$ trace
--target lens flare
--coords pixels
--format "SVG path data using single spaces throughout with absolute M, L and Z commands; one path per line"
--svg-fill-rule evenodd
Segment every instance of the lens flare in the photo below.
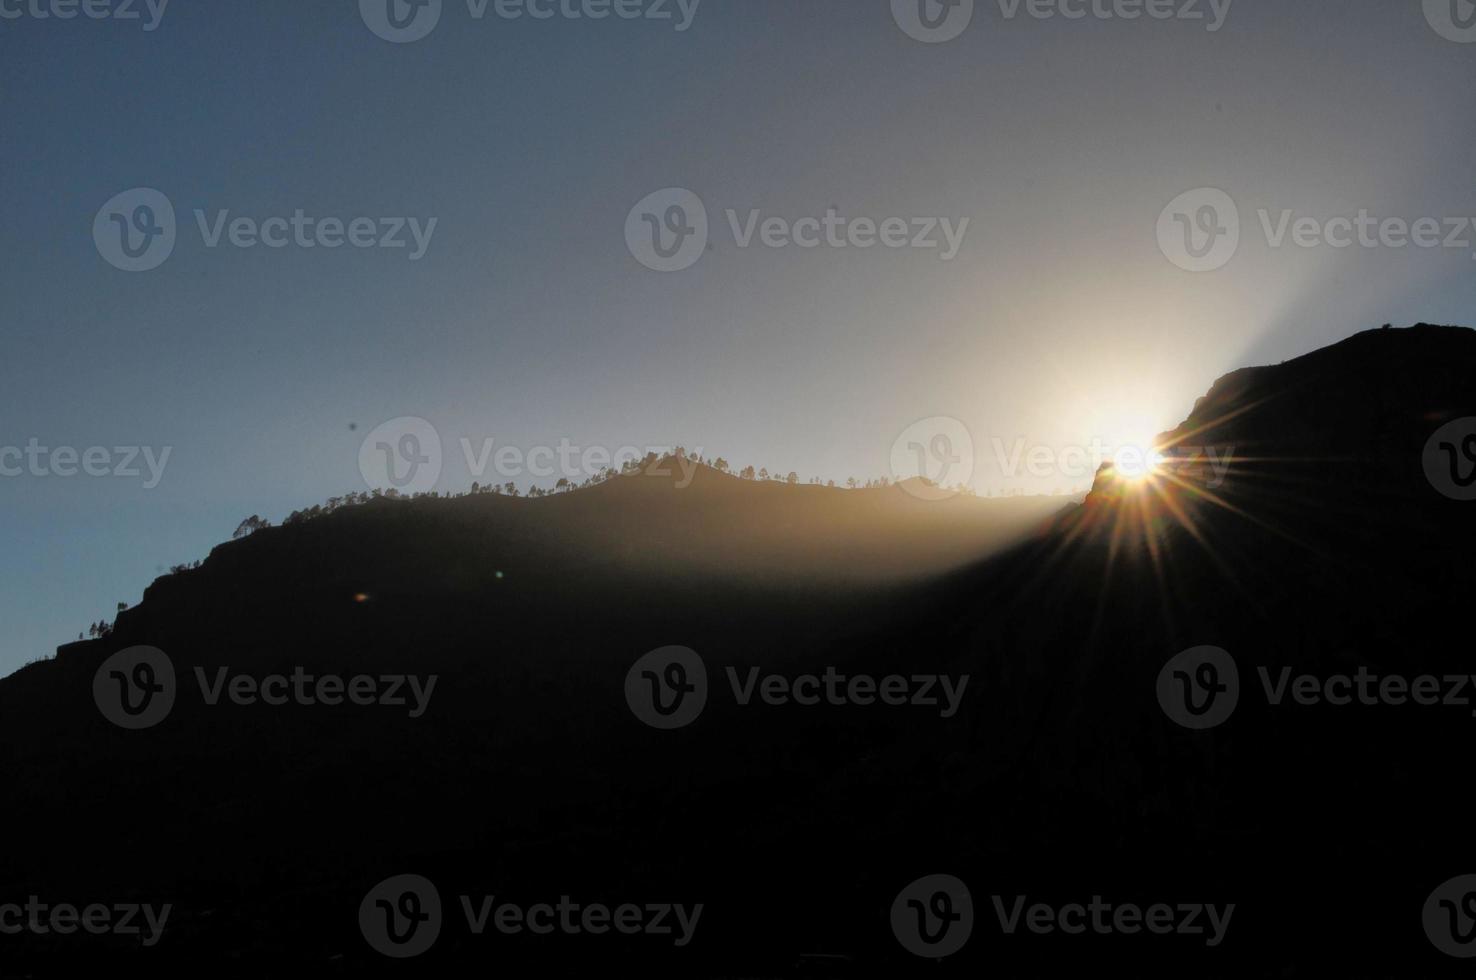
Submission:
M 1119 479 L 1134 482 L 1143 481 L 1155 475 L 1163 468 L 1166 458 L 1163 453 L 1152 447 L 1151 441 L 1146 440 L 1125 445 L 1114 454 L 1113 463 L 1114 469 Z

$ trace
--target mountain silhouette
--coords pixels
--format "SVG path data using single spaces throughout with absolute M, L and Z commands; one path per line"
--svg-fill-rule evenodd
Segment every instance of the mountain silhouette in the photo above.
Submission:
M 922 500 L 921 486 L 850 490 L 741 480 L 704 467 L 684 486 L 668 465 L 557 496 L 376 501 L 218 546 L 199 568 L 160 578 L 104 639 L 74 644 L 0 682 L 0 772 L 14 818 L 0 867 L 1 898 L 173 903 L 167 939 L 82 953 L 34 934 L 0 939 L 15 967 L 40 977 L 125 962 L 170 975 L 206 958 L 243 977 L 289 962 L 328 976 L 495 966 L 519 974 L 613 968 L 648 976 L 1026 976 L 1108 965 L 1144 976 L 1442 975 L 1461 966 L 1429 943 L 1420 910 L 1436 885 L 1476 869 L 1465 831 L 1465 754 L 1476 705 L 1296 702 L 1294 677 L 1470 675 L 1463 622 L 1475 584 L 1476 504 L 1460 499 L 1464 442 L 1431 438 L 1476 412 L 1476 332 L 1426 325 L 1368 332 L 1280 365 L 1242 369 L 1219 379 L 1177 428 L 1158 437 L 1162 466 L 1141 481 L 1105 466 L 1080 505 L 1054 498 Z M 516 902 L 705 903 L 700 926 L 684 947 L 642 936 L 470 935 L 456 897 L 490 895 Z M 1030 902 L 1235 903 L 1223 943 L 1197 936 L 1007 934 L 995 911 L 1023 894 Z M 956 704 L 771 704 L 738 691 L 749 678 L 827 673 L 969 679 Z M 425 705 L 209 703 L 201 689 L 228 691 L 231 677 L 294 674 L 437 678 Z M 406 966 L 368 948 L 356 912 L 376 882 L 409 872 L 436 882 L 447 922 L 433 948 Z M 894 937 L 887 910 L 907 883 L 942 872 L 969 884 L 974 916 L 968 945 L 939 963 L 913 957 Z M 663 731 L 629 701 L 638 658 L 673 645 L 690 649 L 706 667 L 706 705 L 690 724 Z M 113 656 L 142 645 L 167 654 L 177 685 L 166 718 L 131 731 L 100 711 Z M 1225 652 L 1239 675 L 1172 668 L 1171 659 L 1208 646 Z M 1261 670 L 1274 682 L 1289 668 L 1280 704 L 1267 696 Z M 1196 703 L 1195 679 L 1225 685 Z M 1236 699 L 1228 718 L 1209 714 L 1220 696 Z

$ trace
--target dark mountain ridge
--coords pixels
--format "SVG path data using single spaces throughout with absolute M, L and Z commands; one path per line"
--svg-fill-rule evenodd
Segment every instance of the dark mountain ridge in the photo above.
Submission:
M 1440 494 L 1425 469 L 1427 443 L 1442 424 L 1476 415 L 1476 332 L 1424 326 L 1366 333 L 1288 363 L 1226 374 L 1160 444 L 1169 457 L 1159 475 L 1135 482 L 1105 468 L 1084 503 L 1055 514 L 1051 498 L 928 502 L 905 493 L 751 484 L 704 470 L 691 488 L 640 476 L 537 501 L 490 498 L 376 503 L 220 546 L 198 570 L 158 581 L 112 634 L 0 681 L 0 773 L 23 820 L 0 869 L 11 890 L 164 896 L 179 905 L 168 943 L 131 954 L 166 973 L 224 951 L 245 975 L 282 961 L 353 974 L 389 969 L 359 937 L 353 911 L 369 886 L 411 870 L 456 893 L 707 902 L 703 931 L 689 947 L 476 939 L 449 929 L 419 968 L 487 965 L 554 970 L 615 966 L 655 976 L 812 975 L 817 952 L 835 975 L 1029 975 L 1110 964 L 1151 976 L 1439 975 L 1453 966 L 1420 931 L 1420 905 L 1438 883 L 1476 867 L 1459 822 L 1469 801 L 1459 751 L 1476 723 L 1469 708 L 1269 703 L 1257 673 L 1471 673 L 1472 657 L 1456 626 L 1475 586 L 1473 505 Z M 1183 937 L 1004 935 L 989 899 L 1238 902 L 1229 941 L 1212 948 Z M 433 707 L 423 715 L 348 706 L 209 706 L 184 688 L 224 667 L 239 672 L 439 673 Z M 762 672 L 969 676 L 960 711 L 736 703 L 726 676 Z M 978 919 L 968 947 L 940 965 L 910 958 L 890 936 L 886 910 L 903 884 L 942 871 L 969 882 Z M 705 662 L 713 693 L 700 719 L 681 731 L 656 731 L 635 719 L 621 691 L 636 657 L 671 643 L 692 647 Z M 174 661 L 183 692 L 166 720 L 144 731 L 119 730 L 93 704 L 92 679 L 105 658 L 133 644 L 157 645 Z M 1172 721 L 1154 691 L 1169 658 L 1202 644 L 1224 648 L 1239 665 L 1239 705 L 1223 726 L 1195 732 Z M 1193 460 L 1207 446 L 1228 453 L 1222 484 Z M 974 563 L 1030 519 L 1042 528 L 999 555 Z M 53 951 L 43 944 L 11 948 L 39 976 Z

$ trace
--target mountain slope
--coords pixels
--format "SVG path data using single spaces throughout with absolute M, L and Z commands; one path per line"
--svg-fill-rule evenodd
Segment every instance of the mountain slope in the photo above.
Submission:
M 1003 553 L 974 562 L 1056 501 L 915 501 L 900 490 L 848 492 L 740 482 L 706 470 L 685 490 L 661 478 L 634 477 L 548 500 L 471 499 L 372 504 L 219 547 L 198 571 L 158 581 L 105 642 L 77 645 L 0 683 L 0 770 L 25 842 L 0 856 L 0 879 L 16 892 L 165 896 L 179 905 L 168 943 L 136 954 L 163 972 L 224 951 L 246 976 L 270 962 L 367 973 L 384 967 L 359 936 L 352 910 L 375 881 L 409 871 L 433 878 L 444 893 L 707 902 L 703 931 L 688 948 L 445 936 L 420 967 L 582 968 L 616 962 L 652 976 L 802 975 L 800 955 L 827 952 L 841 975 L 910 976 L 918 965 L 889 936 L 886 912 L 901 886 L 925 873 L 958 874 L 973 888 L 977 928 L 967 947 L 928 975 L 1030 975 L 1114 964 L 1143 975 L 1310 976 L 1357 972 L 1437 975 L 1450 966 L 1420 931 L 1419 907 L 1435 885 L 1474 866 L 1462 832 L 1471 708 L 1268 703 L 1256 668 L 1318 674 L 1470 672 L 1460 621 L 1475 584 L 1473 506 L 1438 494 L 1423 470 L 1426 441 L 1446 421 L 1476 415 L 1476 332 L 1424 327 L 1362 334 L 1289 363 L 1227 374 L 1161 442 L 1173 457 L 1155 478 L 1130 482 L 1105 469 L 1088 498 Z M 1056 901 L 1238 902 L 1231 940 L 1214 948 L 1187 938 L 1006 936 L 995 923 L 991 895 Z M 316 672 L 438 673 L 436 693 L 422 717 L 388 708 L 208 704 L 191 689 L 193 671 L 286 672 L 303 665 Z M 969 675 L 962 708 L 740 704 L 728 684 L 755 666 L 766 674 Z M 166 649 L 183 680 L 175 709 L 155 728 L 124 732 L 101 717 L 91 694 L 103 658 L 135 642 Z M 626 672 L 642 653 L 671 643 L 691 647 L 705 660 L 711 691 L 702 717 L 679 732 L 650 729 L 625 704 Z M 1239 664 L 1240 704 L 1225 725 L 1199 732 L 1174 724 L 1155 695 L 1160 671 L 1181 650 L 1222 646 Z M 1212 488 L 1191 450 L 1212 445 L 1230 453 L 1224 483 Z M 9 947 L 25 965 L 48 963 L 45 945 Z
M 1408 330 L 1371 331 L 1285 364 L 1237 371 L 1219 380 L 1182 425 L 1158 438 L 1171 458 L 1158 478 L 1135 484 L 1104 470 L 1085 503 L 1057 521 L 1053 532 L 956 579 L 937 595 L 938 644 L 958 650 L 952 668 L 974 673 L 981 697 L 970 703 L 970 754 L 951 790 L 963 803 L 932 824 L 939 854 L 976 852 L 982 877 L 1044 892 L 1106 881 L 1137 895 L 1228 894 L 1242 903 L 1242 943 L 1181 961 L 1196 970 L 1236 975 L 1324 975 L 1324 971 L 1432 976 L 1459 964 L 1435 951 L 1419 928 L 1419 908 L 1434 886 L 1468 869 L 1473 859 L 1458 830 L 1470 800 L 1458 747 L 1471 738 L 1472 707 L 1381 700 L 1332 704 L 1344 677 L 1442 678 L 1470 673 L 1473 661 L 1460 624 L 1476 583 L 1476 505 L 1442 496 L 1425 472 L 1425 447 L 1440 426 L 1476 414 L 1476 332 L 1424 325 Z M 1207 644 L 1226 650 L 1238 665 L 1239 701 L 1228 721 L 1207 731 L 1191 731 L 1169 720 L 1156 695 L 1161 672 L 1175 655 Z M 1234 452 L 1223 486 L 1208 488 L 1205 468 L 1173 460 L 1207 445 Z M 911 760 L 890 760 L 899 779 Z

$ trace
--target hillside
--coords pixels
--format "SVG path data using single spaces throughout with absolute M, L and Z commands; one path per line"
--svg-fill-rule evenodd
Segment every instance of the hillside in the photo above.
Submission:
M 368 888 L 390 875 L 417 872 L 454 894 L 706 902 L 702 934 L 689 947 L 543 942 L 531 935 L 486 942 L 453 930 L 417 966 L 573 970 L 613 964 L 651 976 L 810 975 L 914 975 L 884 919 L 897 890 L 920 875 L 947 872 L 971 882 L 978 921 L 969 946 L 928 975 L 999 975 L 1129 964 L 1142 975 L 1251 976 L 1273 949 L 1284 976 L 1446 968 L 1419 928 L 1419 907 L 1436 884 L 1471 868 L 1459 821 L 1469 797 L 1460 774 L 1471 709 L 1268 704 L 1255 671 L 1469 673 L 1470 654 L 1455 627 L 1473 591 L 1474 506 L 1437 493 L 1425 471 L 1425 448 L 1437 427 L 1476 412 L 1476 332 L 1427 327 L 1366 333 L 1288 363 L 1227 374 L 1160 443 L 1171 459 L 1145 482 L 1103 470 L 1086 502 L 1058 513 L 1051 498 L 922 502 L 896 488 L 858 492 L 746 482 L 706 470 L 685 490 L 660 477 L 626 476 L 585 491 L 535 500 L 486 497 L 373 503 L 220 546 L 199 569 L 159 580 L 106 640 L 77 645 L 0 683 L 0 773 L 21 823 L 0 864 L 8 891 L 168 897 L 177 907 L 168 942 L 133 955 L 165 973 L 206 952 L 224 953 L 241 976 L 284 961 L 356 975 L 387 968 L 362 939 L 352 913 Z M 1000 933 L 988 900 L 992 896 L 1239 903 L 1232 941 L 1211 949 L 1183 938 L 1149 946 L 1120 935 L 1049 945 Z M 290 672 L 439 675 L 423 714 L 403 708 L 206 703 L 193 674 Z M 764 674 L 968 675 L 959 708 L 740 703 L 727 684 L 756 666 Z M 675 643 L 698 651 L 711 682 L 707 707 L 690 727 L 664 732 L 641 723 L 625 700 L 626 674 L 644 653 Z M 1239 663 L 1240 705 L 1224 726 L 1194 732 L 1165 717 L 1155 686 L 1170 657 L 1203 644 L 1222 647 Z M 160 647 L 172 661 L 181 692 L 165 720 L 127 732 L 100 715 L 92 683 L 107 656 L 137 643 Z M 1231 450 L 1224 484 L 1208 488 L 1190 450 L 1211 445 Z M 52 950 L 32 936 L 11 955 L 37 969 Z

